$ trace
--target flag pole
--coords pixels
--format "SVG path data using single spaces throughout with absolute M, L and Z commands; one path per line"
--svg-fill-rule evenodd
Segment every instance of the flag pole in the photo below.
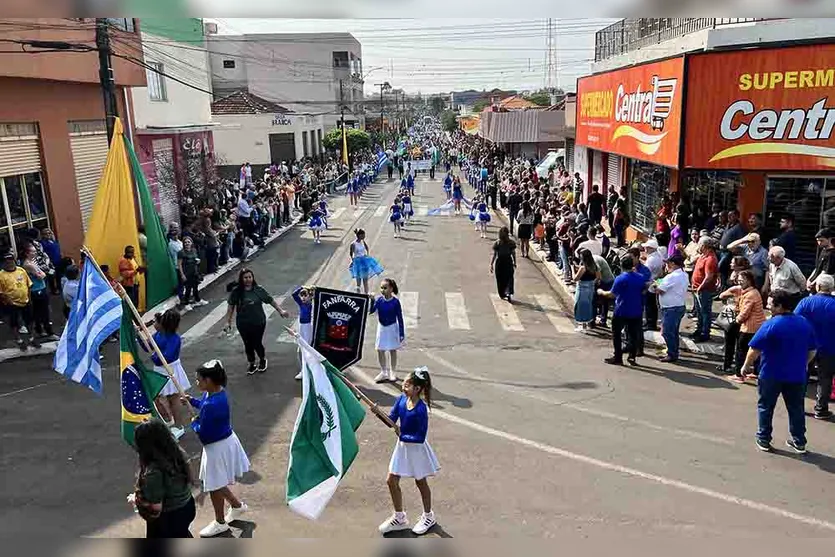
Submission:
M 388 428 L 395 428 L 395 424 L 384 411 L 381 410 L 377 404 L 361 391 L 358 387 L 345 377 L 343 373 L 340 372 L 335 374 L 355 395 L 358 399 L 366 404 L 374 415 L 378 417 Z M 298 339 L 298 333 L 290 327 L 284 326 L 285 330 L 294 337 Z
M 175 386 L 181 398 L 187 398 L 186 394 L 176 377 L 171 368 L 144 322 L 129 296 L 121 285 L 117 285 L 114 290 L 120 297 L 130 307 L 133 317 L 133 321 L 138 324 L 144 336 L 143 341 L 146 345 L 151 348 L 162 363 L 165 370 L 169 378 Z M 84 246 L 81 251 L 92 263 L 100 275 L 107 281 L 107 278 L 94 258 L 88 248 Z M 194 408 L 188 403 L 189 412 L 192 417 L 195 416 Z

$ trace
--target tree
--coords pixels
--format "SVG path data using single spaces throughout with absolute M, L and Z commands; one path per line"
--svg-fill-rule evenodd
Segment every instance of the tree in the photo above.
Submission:
M 478 99 L 473 106 L 473 110 L 476 114 L 482 112 L 485 108 L 491 104 L 489 100 L 485 99 Z
M 550 96 L 547 92 L 543 91 L 539 91 L 532 94 L 527 97 L 527 100 L 536 104 L 540 106 L 550 106 L 551 102 Z
M 432 110 L 436 115 L 440 115 L 444 110 L 445 106 L 445 102 L 442 96 L 436 96 L 431 98 L 430 105 Z
M 445 131 L 453 132 L 457 129 L 458 125 L 455 112 L 451 110 L 447 110 L 442 113 L 441 118 L 442 126 Z
M 371 137 L 366 131 L 352 128 L 346 128 L 347 136 L 347 140 L 349 152 L 355 152 L 361 150 L 367 149 L 371 147 Z M 326 149 L 339 151 L 342 147 L 342 133 L 340 128 L 334 128 L 327 133 L 323 138 L 323 144 Z

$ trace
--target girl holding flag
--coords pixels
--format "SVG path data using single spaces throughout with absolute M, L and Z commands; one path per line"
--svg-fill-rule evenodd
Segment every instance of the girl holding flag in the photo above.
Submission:
M 154 325 L 156 332 L 152 335 L 163 356 L 174 373 L 174 376 L 184 392 L 192 387 L 180 360 L 180 354 L 182 343 L 181 337 L 178 333 L 181 317 L 179 312 L 172 308 L 161 314 L 156 314 L 154 318 Z M 179 391 L 170 378 L 156 400 L 159 411 L 175 438 L 181 437 L 184 432 L 181 428 L 177 427 L 178 423 L 188 423 L 177 419 L 178 409 L 180 414 L 184 413 L 186 409 L 180 408 Z M 166 377 L 167 373 L 155 351 L 151 351 L 144 343 L 144 338 L 140 335 L 141 345 L 146 351 L 151 352 L 151 359 L 154 365 L 154 371 Z
M 432 508 L 432 497 L 427 478 L 436 475 L 440 468 L 438 460 L 427 440 L 429 413 L 431 406 L 432 383 L 426 366 L 414 370 L 404 382 L 402 388 L 403 393 L 396 401 L 389 415 L 390 419 L 396 423 L 395 430 L 399 438 L 391 458 L 387 482 L 394 509 L 392 516 L 378 527 L 381 534 L 408 529 L 409 525 L 404 509 L 402 492 L 400 488 L 400 477 L 413 477 L 420 493 L 423 507 L 423 514 L 412 530 L 415 535 L 424 535 L 437 523 Z
M 312 302 L 314 287 L 300 286 L 292 293 L 292 297 L 297 304 L 299 308 L 298 324 L 297 329 L 301 338 L 311 346 L 313 342 Z M 300 371 L 295 378 L 297 380 L 302 380 L 302 374 Z

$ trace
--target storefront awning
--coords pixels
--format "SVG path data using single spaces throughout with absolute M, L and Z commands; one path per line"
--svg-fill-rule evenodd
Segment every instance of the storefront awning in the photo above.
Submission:
M 480 129 L 480 135 L 494 143 L 543 143 L 563 141 L 566 137 L 565 116 L 564 111 L 532 111 L 496 112 L 483 112 L 481 116 Z

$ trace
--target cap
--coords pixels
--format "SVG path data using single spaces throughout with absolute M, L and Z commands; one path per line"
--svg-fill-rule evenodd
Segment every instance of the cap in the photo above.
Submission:
M 828 228 L 824 228 L 819 230 L 815 237 L 816 238 L 823 238 L 828 239 L 835 238 L 835 230 Z
M 653 249 L 657 250 L 659 247 L 657 240 L 653 238 L 651 238 L 646 242 L 642 244 L 643 249 L 644 248 Z

